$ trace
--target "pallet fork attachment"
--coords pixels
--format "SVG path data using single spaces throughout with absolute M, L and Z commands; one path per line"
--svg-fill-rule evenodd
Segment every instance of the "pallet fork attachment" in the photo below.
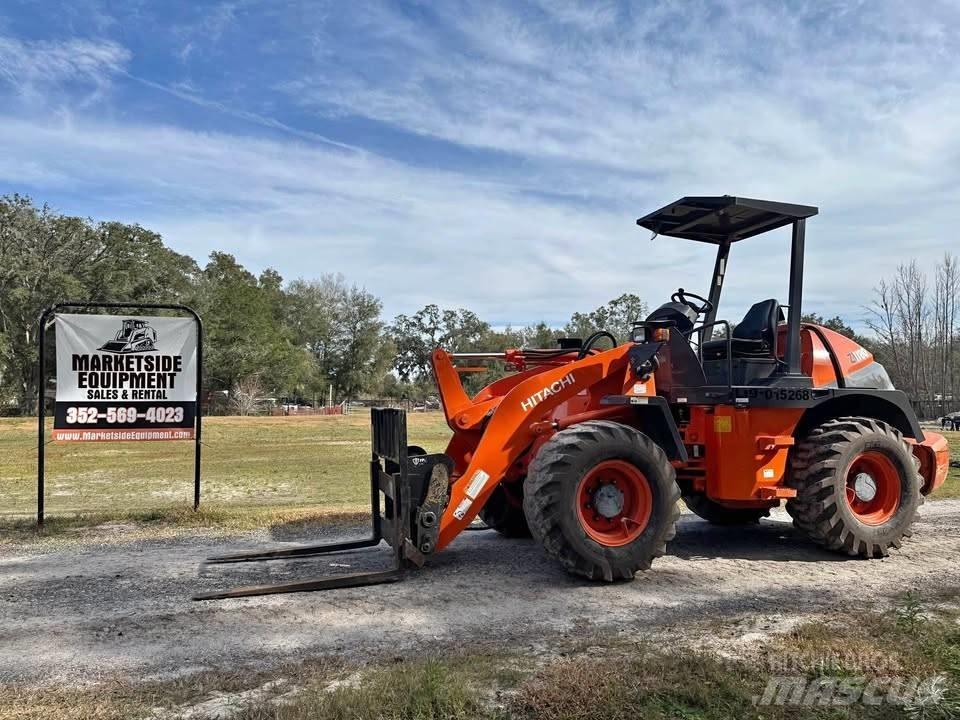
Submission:
M 425 502 L 427 486 L 433 485 L 435 490 L 448 481 L 451 464 L 445 455 L 417 455 L 412 474 L 407 444 L 406 419 L 403 410 L 374 408 L 371 412 L 372 440 L 372 455 L 370 470 L 372 531 L 370 537 L 353 541 L 313 545 L 287 549 L 211 557 L 204 564 L 227 564 L 259 561 L 296 559 L 375 547 L 385 540 L 394 549 L 391 568 L 381 571 L 337 575 L 289 583 L 248 586 L 194 595 L 194 600 L 226 599 L 275 594 L 316 591 L 391 583 L 402 579 L 407 564 L 423 565 L 424 555 L 436 544 L 427 537 L 416 537 L 423 552 L 411 540 L 411 529 L 416 534 L 421 526 L 426 536 L 435 535 L 443 507 L 427 507 L 431 503 Z M 381 492 L 386 500 L 381 512 Z

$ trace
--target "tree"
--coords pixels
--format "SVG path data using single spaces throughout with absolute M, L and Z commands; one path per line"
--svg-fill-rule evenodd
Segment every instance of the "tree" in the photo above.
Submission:
M 209 386 L 225 389 L 232 393 L 238 382 L 256 374 L 272 392 L 284 394 L 301 382 L 309 371 L 309 362 L 304 351 L 293 343 L 292 334 L 282 321 L 282 299 L 279 295 L 281 279 L 274 271 L 266 271 L 259 279 L 240 265 L 232 255 L 214 251 L 202 273 L 198 290 L 200 310 L 205 323 L 205 374 Z
M 807 313 L 802 315 L 801 322 L 815 324 L 837 332 L 852 339 L 856 338 L 857 334 L 840 316 L 836 316 L 826 319 L 821 315 L 814 313 Z
M 491 339 L 491 327 L 474 313 L 465 309 L 443 310 L 431 303 L 420 310 L 412 316 L 398 315 L 389 330 L 396 350 L 394 366 L 401 380 L 408 381 L 422 378 L 430 374 L 430 358 L 434 349 L 441 348 L 451 352 L 464 352 L 505 349 L 488 343 Z
M 957 399 L 958 361 L 957 355 L 958 343 L 958 325 L 960 305 L 960 262 L 955 256 L 945 254 L 935 273 L 934 324 L 934 346 L 937 379 L 936 386 L 939 391 L 942 401 Z
M 265 411 L 269 404 L 268 399 L 259 374 L 254 374 L 237 382 L 231 390 L 230 395 L 230 405 L 238 415 L 245 416 L 259 414 Z
M 337 393 L 344 397 L 350 398 L 378 384 L 391 364 L 393 351 L 389 338 L 384 337 L 385 326 L 380 319 L 381 301 L 361 287 L 352 286 L 343 293 L 341 308 L 334 325 L 336 344 L 327 372 Z
M 380 318 L 381 306 L 380 300 L 361 287 L 348 285 L 341 275 L 324 275 L 319 281 L 296 280 L 287 288 L 286 321 L 298 346 L 306 348 L 313 358 L 315 370 L 312 382 L 314 393 L 324 394 L 331 384 L 338 397 L 354 397 L 362 392 L 377 389 L 392 362 L 393 346 Z
M 139 226 L 114 222 L 96 223 L 86 219 L 61 215 L 46 206 L 37 208 L 28 197 L 14 196 L 0 198 L 0 333 L 5 339 L 3 351 L 0 355 L 0 375 L 22 412 L 30 412 L 34 407 L 36 395 L 36 354 L 38 318 L 44 308 L 64 300 L 151 302 L 178 302 L 188 294 L 198 269 L 194 261 L 165 247 L 159 235 Z
M 567 336 L 585 338 L 594 332 L 600 330 L 605 330 L 613 334 L 618 342 L 625 342 L 629 337 L 634 323 L 643 319 L 647 314 L 647 306 L 637 295 L 628 293 L 616 298 L 588 313 L 575 312 L 564 329 Z
M 957 310 L 960 303 L 960 264 L 956 257 L 947 254 L 934 268 L 932 289 L 928 277 L 914 260 L 899 266 L 892 277 L 882 279 L 875 289 L 868 325 L 876 337 L 876 355 L 882 356 L 895 385 L 906 392 L 918 403 L 932 403 L 921 407 L 921 414 L 930 414 L 937 405 L 942 413 L 957 406 L 957 350 L 960 333 Z
M 553 348 L 557 347 L 557 340 L 561 337 L 565 336 L 563 330 L 553 328 L 542 321 L 539 323 L 525 327 L 520 331 L 521 343 L 524 347 L 531 348 Z

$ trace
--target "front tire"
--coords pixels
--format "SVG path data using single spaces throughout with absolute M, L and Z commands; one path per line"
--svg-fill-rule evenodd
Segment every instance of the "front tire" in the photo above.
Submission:
M 631 427 L 608 421 L 590 421 L 558 432 L 543 446 L 531 464 L 525 485 L 523 507 L 532 534 L 543 546 L 546 552 L 570 572 L 594 580 L 632 579 L 637 571 L 647 571 L 654 558 L 664 555 L 666 543 L 674 537 L 680 493 L 675 478 L 675 472 L 663 450 L 648 437 Z
M 505 537 L 512 538 L 529 538 L 531 534 L 523 508 L 523 489 L 522 480 L 511 483 L 502 483 L 496 487 L 479 513 L 481 520 L 489 527 Z
M 887 556 L 891 547 L 900 548 L 904 538 L 911 535 L 911 527 L 922 499 L 920 492 L 923 483 L 916 460 L 900 432 L 884 422 L 862 417 L 846 417 L 828 421 L 816 428 L 796 447 L 792 462 L 791 486 L 797 490 L 797 497 L 788 501 L 786 509 L 793 518 L 795 526 L 824 548 L 866 558 Z

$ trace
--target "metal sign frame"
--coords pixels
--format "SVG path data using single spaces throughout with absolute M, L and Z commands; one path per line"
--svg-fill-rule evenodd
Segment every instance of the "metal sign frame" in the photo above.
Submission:
M 38 409 L 38 435 L 37 492 L 37 525 L 41 528 L 44 524 L 45 466 L 45 394 L 47 378 L 46 369 L 46 336 L 50 317 L 63 309 L 87 309 L 91 308 L 145 310 L 173 310 L 189 314 L 195 321 L 197 332 L 196 403 L 194 445 L 194 511 L 199 510 L 201 491 L 201 455 L 202 409 L 201 404 L 203 353 L 203 327 L 202 320 L 197 312 L 189 306 L 178 304 L 111 302 L 67 301 L 48 306 L 39 318 L 38 346 L 38 387 L 37 391 Z

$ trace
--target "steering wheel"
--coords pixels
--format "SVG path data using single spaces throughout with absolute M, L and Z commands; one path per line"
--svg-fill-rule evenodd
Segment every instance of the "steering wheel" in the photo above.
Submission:
M 671 301 L 686 305 L 699 315 L 705 314 L 712 310 L 714 306 L 709 300 L 701 296 L 683 289 L 679 287 L 678 291 L 671 295 Z M 701 301 L 701 304 L 693 303 L 689 298 Z

